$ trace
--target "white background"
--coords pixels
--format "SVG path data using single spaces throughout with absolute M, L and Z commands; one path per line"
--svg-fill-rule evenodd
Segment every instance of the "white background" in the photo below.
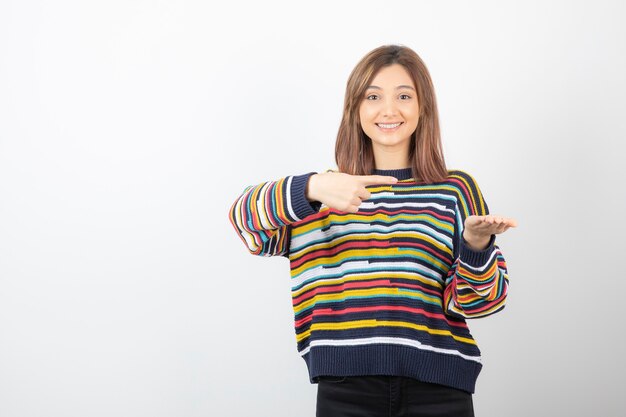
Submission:
M 228 220 L 228 208 L 247 185 L 333 167 L 335 141 L 348 74 L 365 53 L 384 43 L 398 43 L 411 47 L 426 61 L 436 88 L 447 167 L 467 170 L 477 179 L 492 212 L 517 218 L 519 225 L 496 239 L 508 262 L 511 285 L 507 308 L 496 316 L 469 322 L 483 353 L 484 366 L 474 398 L 477 416 L 619 416 L 625 410 L 624 309 L 624 160 L 626 75 L 626 8 L 621 1 L 415 1 L 221 2 L 220 6 L 206 1 L 0 1 L 0 417 L 83 416 L 314 416 L 316 386 L 309 384 L 304 362 L 297 353 L 292 318 L 288 260 L 250 256 Z

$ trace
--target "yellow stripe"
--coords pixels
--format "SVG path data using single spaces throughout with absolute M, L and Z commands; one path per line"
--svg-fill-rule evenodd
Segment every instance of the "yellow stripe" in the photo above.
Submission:
M 260 202 L 261 206 L 257 208 L 257 203 L 259 195 L 264 196 L 261 194 L 262 186 L 258 186 L 254 191 L 250 197 L 252 204 L 250 205 L 252 218 L 255 216 L 259 217 L 258 221 L 259 227 L 263 227 L 264 224 L 271 224 L 267 216 L 266 212 L 267 208 L 265 206 L 265 199 L 261 197 Z M 267 190 L 263 192 L 267 192 Z
M 245 221 L 246 218 L 244 209 L 243 198 L 238 203 L 236 209 L 237 209 L 236 213 L 238 224 L 240 224 L 242 229 L 248 236 L 253 243 L 254 247 L 252 249 L 255 254 L 260 253 L 262 246 L 262 241 L 258 233 L 254 232 L 254 230 L 248 230 L 250 228 Z M 259 188 L 250 186 L 246 192 L 249 193 L 247 197 L 249 201 L 255 201 L 256 196 L 259 192 Z M 255 216 L 255 207 L 252 207 L 251 217 Z
M 293 306 L 294 310 L 296 314 L 310 306 L 315 304 L 318 302 L 344 300 L 354 297 L 371 296 L 380 296 L 389 295 L 406 296 L 412 298 L 416 298 L 435 303 L 441 305 L 441 298 L 427 295 L 417 292 L 404 290 L 397 288 L 375 287 L 377 288 L 348 290 L 337 293 L 331 293 L 319 294 L 305 301 Z
M 461 309 L 460 309 L 453 305 L 452 308 L 448 309 L 453 311 L 467 318 L 475 318 L 485 316 L 490 314 L 494 311 L 502 306 L 506 302 L 504 298 L 502 301 L 498 303 L 493 305 L 493 306 L 486 310 L 484 310 L 478 313 L 469 313 Z
M 468 190 L 470 200 L 472 205 L 476 210 L 476 215 L 485 215 L 484 201 L 481 196 L 482 196 L 481 192 L 474 178 L 469 174 L 466 171 L 465 174 L 471 180 L 471 184 L 463 177 L 459 175 L 452 175 L 452 177 L 456 178 L 462 181 L 466 186 Z M 474 198 L 474 191 L 475 189 L 479 197 L 480 206 L 476 205 L 476 201 Z M 472 214 L 466 205 L 465 210 L 468 216 Z M 464 199 L 462 199 L 465 205 Z
M 339 263 L 350 257 L 364 256 L 368 257 L 373 256 L 392 257 L 397 256 L 399 252 L 398 248 L 390 247 L 392 248 L 385 248 L 353 249 L 347 250 L 333 256 L 327 257 L 321 257 L 312 259 L 299 267 L 291 270 L 292 277 L 295 277 L 307 269 L 315 267 L 319 265 L 325 265 L 329 266 L 330 264 Z
M 310 329 L 296 336 L 298 342 L 310 336 L 311 331 L 324 330 L 344 330 L 362 328 L 368 328 L 384 326 L 391 327 L 402 327 L 426 332 L 430 334 L 448 336 L 458 341 L 473 345 L 478 344 L 471 338 L 463 337 L 455 335 L 448 330 L 432 329 L 424 325 L 423 325 L 400 321 L 375 320 L 362 320 L 334 323 L 315 323 L 311 325 Z
M 326 227 L 332 224 L 349 223 L 355 223 L 360 222 L 363 224 L 368 224 L 376 220 L 379 220 L 388 223 L 398 220 L 407 220 L 416 221 L 420 219 L 436 225 L 441 228 L 446 230 L 453 231 L 453 226 L 449 223 L 441 221 L 434 217 L 426 214 L 406 215 L 408 214 L 395 215 L 391 218 L 388 214 L 380 213 L 372 215 L 347 214 L 342 216 L 332 213 L 320 219 L 299 227 L 293 230 L 292 236 L 295 237 L 313 230 Z
M 286 188 L 286 178 L 282 178 L 276 183 L 273 192 L 273 197 L 275 197 L 276 203 L 276 208 L 277 216 L 280 221 L 288 221 L 288 218 L 285 212 L 285 203 L 283 200 L 282 191 L 285 186 Z M 270 211 L 272 207 L 265 207 L 265 199 L 263 200 L 264 210 Z M 270 205 L 272 199 L 270 197 Z
M 413 256 L 422 259 L 444 271 L 450 267 L 438 259 L 430 255 L 426 252 L 415 249 L 408 249 L 393 247 L 388 248 L 370 248 L 364 249 L 362 248 L 346 250 L 333 256 L 314 258 L 298 267 L 291 270 L 292 277 L 296 277 L 307 269 L 315 267 L 319 265 L 327 265 L 343 263 L 347 259 L 357 257 L 374 257 L 376 256 L 390 258 L 401 256 Z
M 497 262 L 494 262 L 490 268 L 486 269 L 484 273 L 475 273 L 471 270 L 465 267 L 459 263 L 457 267 L 457 274 L 463 277 L 469 277 L 473 280 L 484 282 L 490 281 L 497 272 L 498 266 Z
M 406 272 L 392 271 L 383 271 L 374 273 L 360 274 L 355 276 L 343 277 L 340 278 L 315 281 L 307 285 L 299 290 L 292 293 L 293 298 L 297 297 L 303 293 L 318 287 L 328 286 L 346 282 L 375 280 L 380 279 L 406 279 L 419 282 L 442 289 L 442 284 L 433 279 L 426 278 L 421 276 Z
M 417 185 L 411 186 L 403 185 L 401 188 L 393 185 L 389 186 L 380 185 L 382 186 L 369 186 L 366 188 L 370 191 L 393 191 L 394 189 L 402 191 L 413 191 L 417 190 L 422 191 L 438 191 L 443 189 L 450 190 L 457 190 L 457 188 L 453 186 L 441 184 L 442 185 Z M 407 180 L 400 180 L 406 182 L 411 182 L 413 181 Z
M 439 268 L 440 270 L 444 271 L 449 269 L 449 265 L 444 263 L 437 258 L 431 255 L 427 252 L 416 249 L 408 248 L 404 249 L 404 248 L 398 251 L 399 254 L 412 254 L 416 257 L 427 260 L 430 264 L 435 266 Z
M 389 239 L 396 238 L 414 238 L 419 231 L 415 230 L 411 231 L 395 231 L 388 233 L 384 233 L 377 234 L 373 233 L 353 235 L 349 235 L 338 238 L 335 238 L 331 241 L 323 241 L 314 245 L 307 245 L 301 250 L 292 253 L 290 260 L 295 260 L 311 252 L 322 250 L 326 248 L 331 249 L 344 243 L 344 242 L 359 241 L 367 241 L 367 242 L 379 239 L 383 243 L 389 242 Z M 447 254 L 452 255 L 452 249 L 439 241 L 424 233 L 424 237 L 435 247 Z

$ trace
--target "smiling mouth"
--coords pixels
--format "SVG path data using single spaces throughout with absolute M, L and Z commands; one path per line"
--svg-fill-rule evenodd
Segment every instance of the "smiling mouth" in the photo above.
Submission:
M 384 130 L 392 130 L 400 126 L 404 122 L 399 122 L 397 123 L 388 123 L 390 124 L 384 123 L 376 123 L 376 125 L 380 128 Z

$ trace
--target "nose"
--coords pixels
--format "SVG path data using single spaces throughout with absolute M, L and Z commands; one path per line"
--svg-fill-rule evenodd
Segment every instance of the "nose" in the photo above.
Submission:
M 390 116 L 388 117 L 395 116 L 397 113 L 397 104 L 394 99 L 394 98 L 389 97 L 385 99 L 383 110 L 383 115 L 386 116 Z

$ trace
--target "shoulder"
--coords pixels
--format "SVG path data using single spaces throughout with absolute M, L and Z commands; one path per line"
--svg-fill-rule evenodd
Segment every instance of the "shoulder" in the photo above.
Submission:
M 470 214 L 479 214 L 486 213 L 488 210 L 482 193 L 474 176 L 465 170 L 455 169 L 453 170 L 448 170 L 448 182 L 455 192 L 459 203 Z
M 468 186 L 472 187 L 478 185 L 473 175 L 471 175 L 468 171 L 459 169 L 448 169 L 448 181 L 455 185 L 464 186 Z

